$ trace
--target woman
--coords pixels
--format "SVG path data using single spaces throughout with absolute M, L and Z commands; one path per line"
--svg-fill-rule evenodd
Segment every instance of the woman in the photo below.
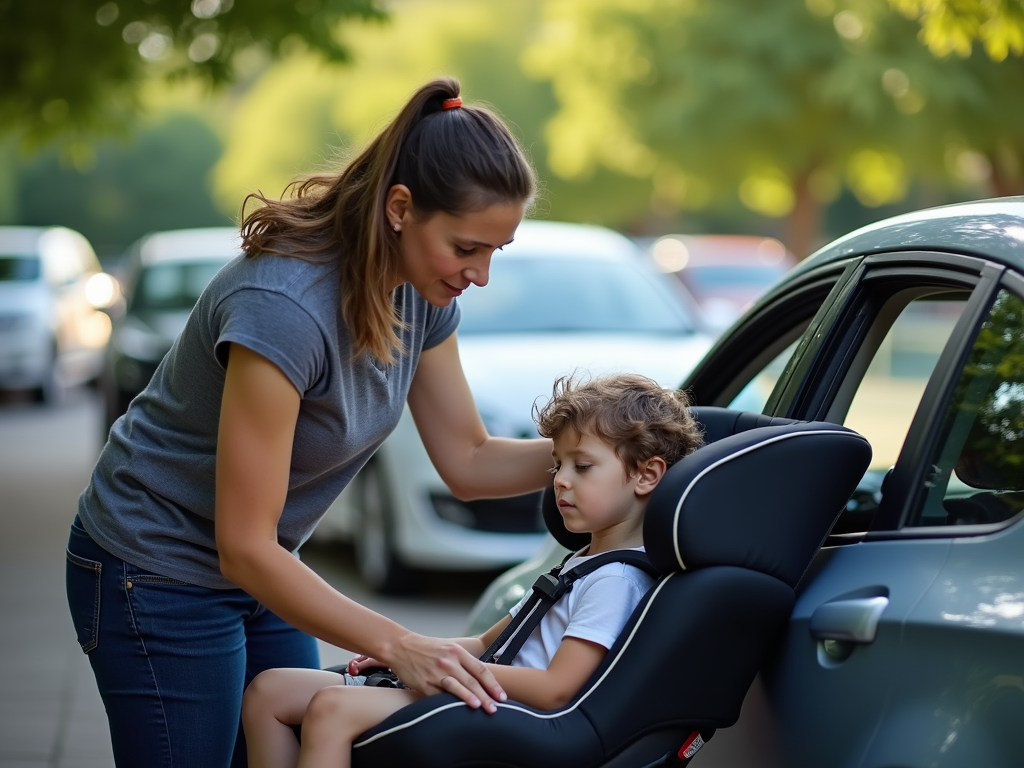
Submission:
M 419 89 L 387 128 L 337 176 L 316 176 L 296 185 L 296 194 L 279 202 L 255 195 L 261 205 L 246 217 L 241 228 L 244 255 L 225 267 L 210 284 L 152 381 L 113 428 L 78 508 L 68 547 L 68 600 L 80 643 L 88 654 L 106 706 L 117 766 L 244 766 L 245 754 L 238 727 L 243 688 L 259 672 L 270 667 L 318 667 L 316 638 L 385 661 L 411 687 L 426 694 L 444 690 L 488 711 L 505 695 L 482 663 L 452 641 L 419 636 L 343 596 L 300 562 L 295 553 L 332 501 L 395 426 L 407 401 L 437 471 L 457 496 L 468 498 L 520 494 L 546 485 L 551 442 L 488 437 L 460 367 L 455 332 L 460 314 L 455 298 L 469 286 L 486 286 L 492 252 L 510 242 L 536 190 L 532 169 L 506 127 L 486 110 L 461 105 L 458 82 L 442 78 Z

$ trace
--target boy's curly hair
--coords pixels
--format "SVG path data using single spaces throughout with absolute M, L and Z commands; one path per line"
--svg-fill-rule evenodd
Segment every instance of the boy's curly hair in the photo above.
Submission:
M 533 414 L 540 434 L 551 439 L 570 428 L 581 434 L 591 434 L 613 446 L 628 476 L 640 468 L 640 463 L 659 455 L 669 467 L 704 443 L 700 428 L 689 411 L 690 402 L 686 392 L 663 387 L 650 378 L 635 374 L 622 374 L 583 380 L 574 374 L 556 379 L 551 400 L 542 407 L 534 405 Z

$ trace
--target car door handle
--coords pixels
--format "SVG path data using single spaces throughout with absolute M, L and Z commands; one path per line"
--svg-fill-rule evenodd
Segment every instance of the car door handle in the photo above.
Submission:
M 813 637 L 820 640 L 838 640 L 855 643 L 870 643 L 874 641 L 881 616 L 889 603 L 888 597 L 876 596 L 876 597 L 838 600 L 821 605 L 812 614 L 810 622 L 810 632 Z

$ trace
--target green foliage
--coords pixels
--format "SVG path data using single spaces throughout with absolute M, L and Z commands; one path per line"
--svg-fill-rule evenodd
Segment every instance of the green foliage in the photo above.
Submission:
M 980 42 L 991 59 L 1001 61 L 1012 55 L 1019 57 L 1024 55 L 1024 0 L 888 0 L 891 5 L 903 14 L 920 22 L 921 28 L 920 38 L 934 54 L 941 57 L 953 53 L 965 58 L 971 55 L 975 42 Z
M 214 86 L 232 80 L 237 73 L 235 63 L 239 53 L 257 48 L 273 56 L 283 47 L 303 46 L 331 61 L 347 61 L 348 51 L 333 34 L 340 22 L 354 17 L 379 18 L 381 14 L 373 0 L 298 0 L 292 3 L 275 0 L 116 0 L 44 0 L 0 0 L 0 127 L 0 133 L 17 132 L 30 147 L 59 137 L 71 140 L 72 150 L 83 151 L 86 138 L 97 133 L 121 130 L 139 108 L 138 91 L 144 79 L 156 73 L 169 77 L 197 76 Z
M 214 175 L 216 197 L 223 212 L 236 214 L 246 193 L 258 189 L 270 195 L 280 194 L 287 183 L 305 172 L 332 168 L 376 133 L 420 84 L 433 77 L 449 74 L 460 79 L 466 102 L 489 105 L 508 122 L 537 166 L 543 189 L 535 216 L 621 225 L 647 214 L 650 181 L 605 170 L 585 182 L 557 178 L 546 168 L 544 125 L 558 106 L 549 83 L 525 77 L 518 65 L 523 41 L 533 35 L 539 0 L 418 0 L 389 4 L 390 24 L 349 23 L 341 38 L 352 53 L 354 65 L 341 69 L 326 68 L 307 55 L 294 55 L 261 73 L 238 103 L 226 136 L 227 147 Z
M 879 206 L 903 200 L 915 178 L 944 184 L 956 174 L 976 189 L 989 178 L 984 168 L 990 149 L 996 146 L 1015 163 L 1020 122 L 1009 102 L 1024 103 L 1007 69 L 985 57 L 937 59 L 917 39 L 918 23 L 873 0 L 546 0 L 543 30 L 526 52 L 524 62 L 530 75 L 552 82 L 560 108 L 547 126 L 551 169 L 566 178 L 583 179 L 601 166 L 652 181 L 655 207 L 669 212 L 725 204 L 734 199 L 765 216 L 788 217 L 791 249 L 806 254 L 817 237 L 821 207 L 835 200 L 845 186 L 866 206 Z
M 204 122 L 195 116 L 178 114 L 139 129 L 129 142 L 107 139 L 96 145 L 94 161 L 84 172 L 68 165 L 55 147 L 45 149 L 17 168 L 15 179 L 18 191 L 16 221 L 28 225 L 64 225 L 81 231 L 93 243 L 102 258 L 119 254 L 130 242 L 149 231 L 185 227 L 231 225 L 231 220 L 216 210 L 209 191 L 208 176 L 222 149 L 220 140 Z

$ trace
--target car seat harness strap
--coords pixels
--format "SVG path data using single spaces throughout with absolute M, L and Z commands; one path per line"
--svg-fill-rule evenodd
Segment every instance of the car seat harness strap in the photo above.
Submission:
M 607 564 L 621 562 L 640 569 L 657 579 L 661 575 L 649 561 L 645 553 L 635 550 L 611 550 L 594 556 L 568 570 L 563 572 L 566 562 L 577 553 L 570 553 L 549 572 L 541 575 L 533 585 L 531 595 L 499 636 L 480 657 L 483 662 L 509 665 L 550 607 L 571 590 L 577 580 Z

